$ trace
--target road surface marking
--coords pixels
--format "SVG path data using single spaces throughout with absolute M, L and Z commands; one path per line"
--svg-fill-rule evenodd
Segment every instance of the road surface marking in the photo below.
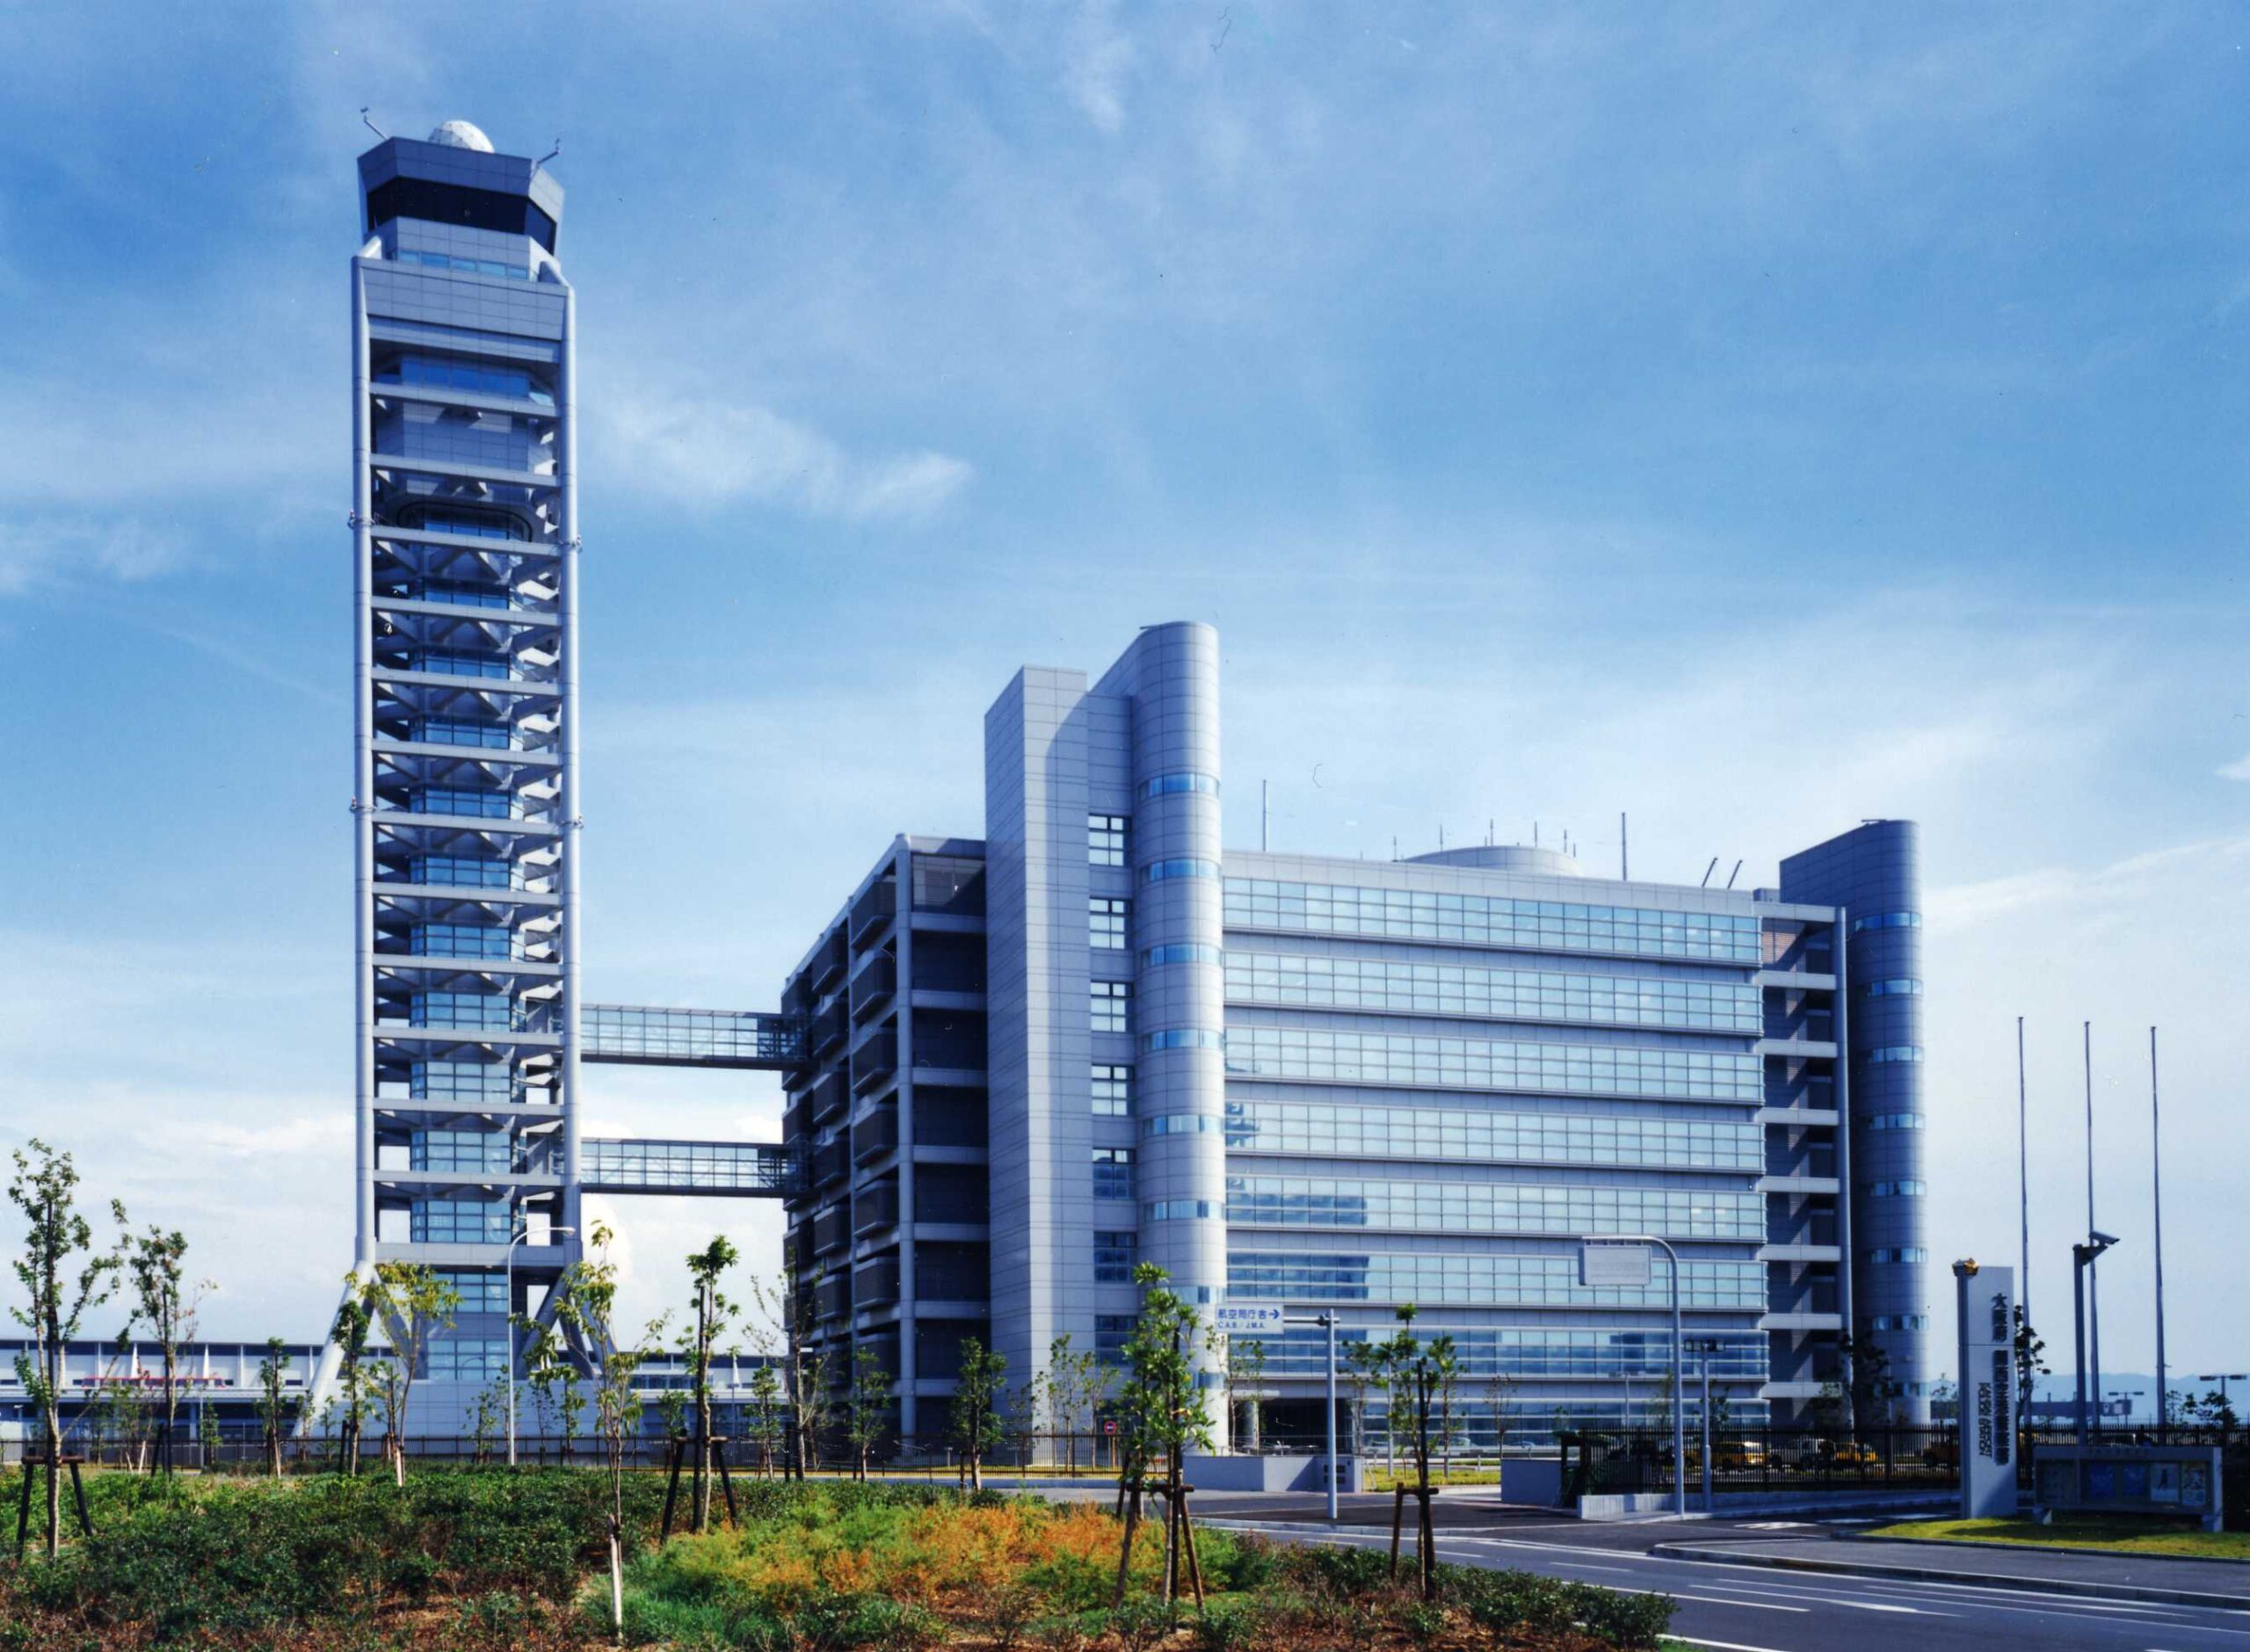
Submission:
M 1757 1647 L 1673 1634 L 1669 1638 L 1694 1646 L 1716 1648 L 1720 1652 L 1781 1652 L 1781 1649 Z

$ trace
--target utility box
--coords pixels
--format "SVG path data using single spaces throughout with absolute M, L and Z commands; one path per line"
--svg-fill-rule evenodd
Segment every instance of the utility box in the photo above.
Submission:
M 2195 1518 L 2210 1532 L 2222 1530 L 2221 1450 L 2216 1446 L 2040 1446 L 2034 1459 L 2035 1519 L 2044 1525 L 2058 1514 L 2090 1513 Z

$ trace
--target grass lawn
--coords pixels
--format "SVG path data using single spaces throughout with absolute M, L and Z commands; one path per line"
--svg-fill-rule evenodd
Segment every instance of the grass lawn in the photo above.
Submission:
M 1913 1521 L 1877 1528 L 1868 1534 L 1878 1537 L 1935 1539 L 2080 1547 L 2132 1554 L 2172 1554 L 2250 1561 L 2250 1532 L 2204 1532 L 2195 1525 L 2151 1519 L 2111 1517 L 2058 1520 L 2050 1525 L 2036 1525 L 2029 1518 Z

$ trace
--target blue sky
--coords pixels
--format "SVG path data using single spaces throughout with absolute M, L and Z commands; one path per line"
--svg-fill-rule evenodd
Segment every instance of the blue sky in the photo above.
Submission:
M 221 1334 L 308 1333 L 348 1258 L 350 992 L 346 285 L 361 105 L 386 132 L 470 118 L 517 154 L 562 145 L 563 259 L 583 302 L 590 989 L 605 1000 L 759 1004 L 892 831 L 981 830 L 981 711 L 1019 663 L 1102 665 L 1143 622 L 1201 617 L 1223 632 L 1233 843 L 1255 843 L 1254 780 L 1274 781 L 1276 845 L 1381 856 L 1452 837 L 1571 832 L 1605 868 L 1629 809 L 1637 873 L 1695 881 L 1712 855 L 1766 882 L 1779 856 L 1872 815 L 1921 819 L 1928 866 L 1934 1251 L 2013 1255 L 2014 1017 L 2032 1021 L 2036 1293 L 2055 1292 L 2083 1197 L 2077 1024 L 2095 1018 L 2103 1226 L 2122 1234 L 2105 1363 L 2146 1368 L 2146 1026 L 2165 1025 L 2174 1366 L 2250 1359 L 2242 1253 L 2250 719 L 2241 656 L 2250 217 L 2242 202 L 2250 20 L 2237 8 L 1639 8 L 545 5 L 10 9 L 0 33 L 0 1141 L 38 1132 L 76 1148 L 98 1191 L 186 1230 L 221 1289 L 205 1318 Z M 774 1135 L 770 1084 L 598 1070 L 589 1090 L 596 1128 Z M 677 1295 L 676 1259 L 716 1221 L 775 1262 L 774 1211 L 621 1205 L 641 1300 Z

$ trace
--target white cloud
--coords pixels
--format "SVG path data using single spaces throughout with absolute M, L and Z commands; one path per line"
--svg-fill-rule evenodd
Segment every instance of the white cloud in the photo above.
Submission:
M 1082 7 L 1063 67 L 1063 82 L 1074 102 L 1098 129 L 1111 135 L 1120 132 L 1124 123 L 1122 83 L 1135 63 L 1137 53 L 1132 42 L 1117 31 L 1110 5 L 1093 0 Z
M 81 519 L 38 518 L 0 522 L 0 596 L 18 595 L 34 588 L 89 576 L 133 583 L 169 572 L 182 565 L 182 547 L 177 536 L 132 519 L 102 522 Z
M 763 407 L 652 395 L 619 396 L 606 416 L 608 440 L 606 459 L 611 475 L 708 504 L 743 499 L 846 520 L 919 520 L 927 518 L 964 488 L 975 473 L 962 460 L 929 450 L 869 458 L 849 454 L 831 438 Z
M 2219 777 L 2232 780 L 2250 782 L 2250 755 L 2220 767 L 2217 772 Z

